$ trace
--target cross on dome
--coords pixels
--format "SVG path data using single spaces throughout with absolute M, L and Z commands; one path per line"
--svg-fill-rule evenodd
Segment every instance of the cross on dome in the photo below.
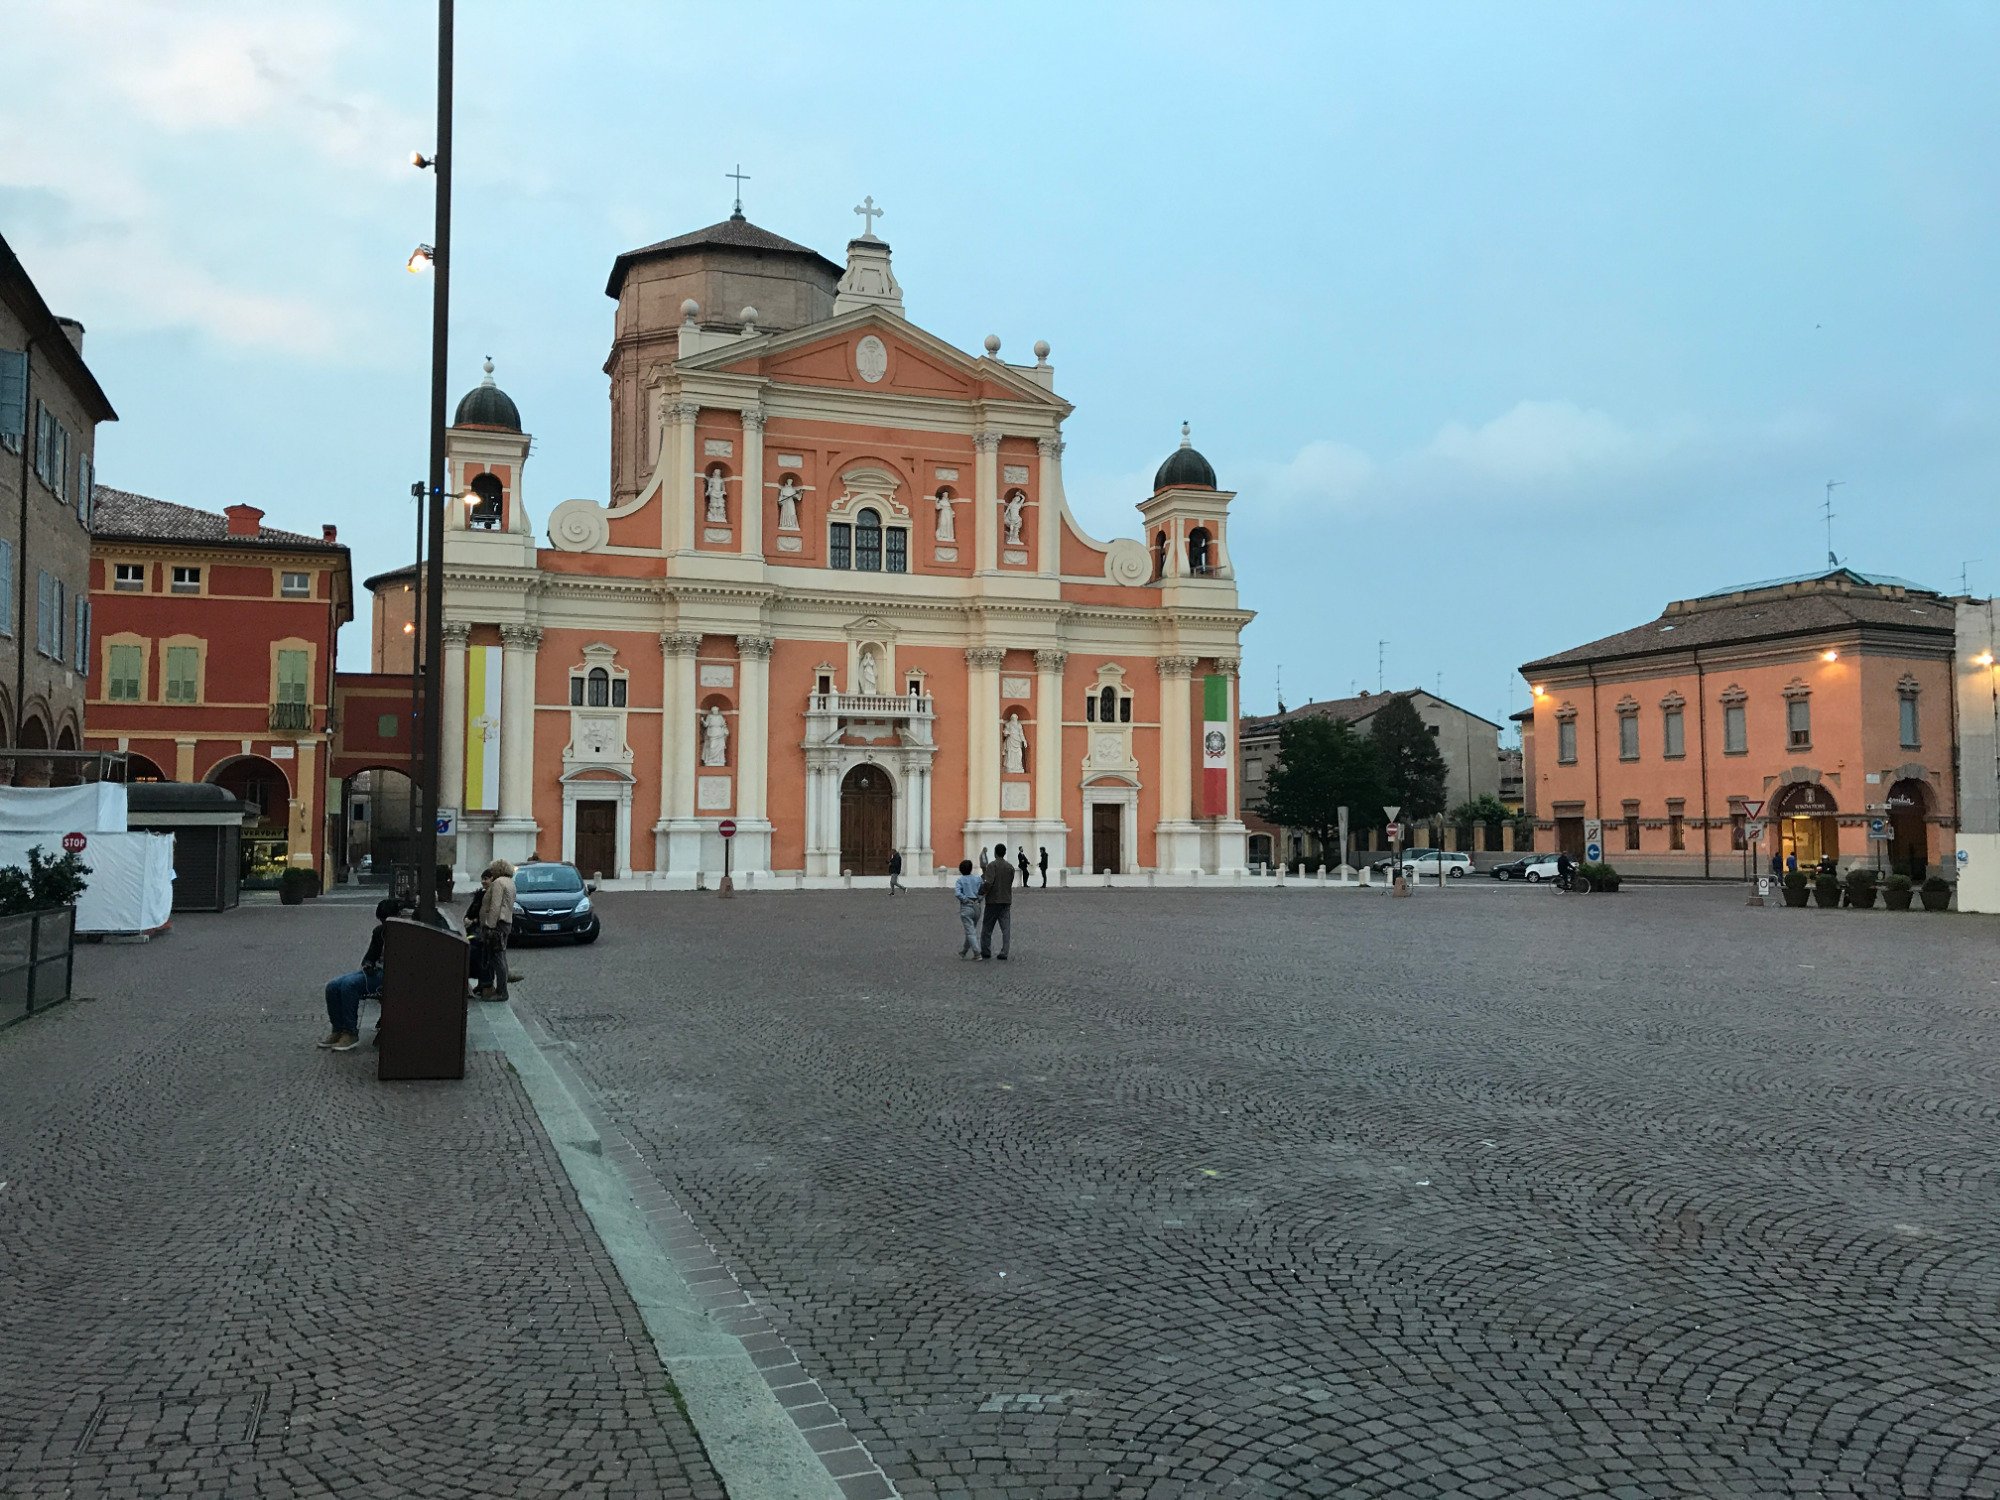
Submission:
M 864 198 L 864 204 L 857 206 L 852 210 L 856 215 L 864 217 L 864 238 L 873 238 L 873 222 L 875 218 L 884 216 L 886 211 L 877 208 L 873 203 L 872 194 Z
M 732 219 L 740 221 L 744 219 L 743 207 L 741 195 L 741 185 L 743 181 L 750 180 L 749 175 L 741 173 L 739 161 L 732 173 L 725 174 L 726 178 L 734 179 L 736 186 Z

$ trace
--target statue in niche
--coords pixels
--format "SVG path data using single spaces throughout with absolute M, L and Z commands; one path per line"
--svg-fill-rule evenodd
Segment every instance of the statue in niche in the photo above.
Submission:
M 707 507 L 706 518 L 709 524 L 724 525 L 728 523 L 726 500 L 726 481 L 723 468 L 718 465 L 709 469 L 705 482 L 705 491 Z
M 701 762 L 705 767 L 724 767 L 727 763 L 726 757 L 728 733 L 727 723 L 719 709 L 711 705 L 702 718 Z
M 942 489 L 935 496 L 936 516 L 935 541 L 941 544 L 955 543 L 955 526 L 952 496 L 948 490 Z
M 778 491 L 778 530 L 795 533 L 800 529 L 797 506 L 802 491 L 798 481 L 787 475 L 780 483 Z
M 1006 773 L 1013 774 L 1023 773 L 1025 768 L 1025 734 L 1017 713 L 1010 711 L 1002 725 L 1003 766 Z
M 858 692 L 864 696 L 874 696 L 878 691 L 878 673 L 874 653 L 865 649 L 860 655 L 858 667 Z
M 1006 499 L 1003 509 L 1003 518 L 1005 530 L 1005 543 L 1010 546 L 1023 546 L 1022 527 L 1026 500 L 1020 491 L 1013 491 Z

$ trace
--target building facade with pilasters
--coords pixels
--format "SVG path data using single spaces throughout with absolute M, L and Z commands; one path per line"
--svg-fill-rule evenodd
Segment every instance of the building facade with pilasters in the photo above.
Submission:
M 963 352 L 908 322 L 886 242 L 867 233 L 849 243 L 846 268 L 738 218 L 618 258 L 607 290 L 618 306 L 611 358 L 611 496 L 558 503 L 538 537 L 521 481 L 530 445 L 513 402 L 488 377 L 462 401 L 448 437 L 450 488 L 441 691 L 447 741 L 440 804 L 456 812 L 456 865 L 470 872 L 492 856 L 564 858 L 601 877 L 686 887 L 723 870 L 722 823 L 734 823 L 733 867 L 741 874 L 882 875 L 893 850 L 912 874 L 950 867 L 998 843 L 1048 854 L 1051 870 L 1182 875 L 1243 870 L 1234 742 L 1238 640 L 1243 625 L 1226 533 L 1231 499 L 1185 435 L 1138 504 L 1143 533 L 1107 542 L 1088 537 L 1067 509 L 1062 484 L 1065 402 L 1042 343 L 1031 366 Z

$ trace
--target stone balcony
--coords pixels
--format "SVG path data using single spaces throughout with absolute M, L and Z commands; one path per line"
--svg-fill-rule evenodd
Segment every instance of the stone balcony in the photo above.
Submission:
M 930 695 L 893 695 L 815 692 L 807 696 L 808 742 L 823 743 L 838 737 L 850 725 L 882 726 L 885 730 L 896 733 L 908 744 L 926 745 L 933 744 L 934 700 Z

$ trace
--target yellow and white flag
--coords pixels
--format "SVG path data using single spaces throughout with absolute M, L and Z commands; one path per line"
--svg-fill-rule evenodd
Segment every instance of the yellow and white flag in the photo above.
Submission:
M 502 648 L 495 646 L 473 646 L 468 649 L 466 697 L 464 811 L 497 811 L 499 796 L 499 745 L 502 690 Z

